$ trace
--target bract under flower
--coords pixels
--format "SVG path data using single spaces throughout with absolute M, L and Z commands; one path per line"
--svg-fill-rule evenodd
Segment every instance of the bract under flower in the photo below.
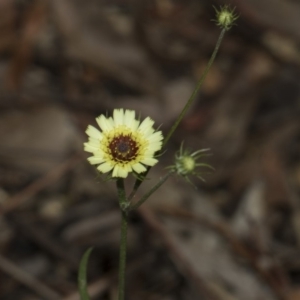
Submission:
M 115 109 L 113 112 L 113 117 L 108 118 L 101 114 L 96 120 L 101 130 L 101 131 L 90 125 L 88 127 L 86 132 L 89 137 L 88 143 L 84 143 L 84 150 L 93 154 L 88 160 L 93 165 L 99 165 L 97 168 L 100 172 L 105 173 L 112 171 L 112 177 L 117 177 L 126 178 L 129 172 L 142 173 L 147 170 L 146 166 L 153 166 L 159 161 L 154 157 L 155 153 L 161 149 L 163 137 L 161 131 L 155 131 L 153 128 L 154 121 L 148 117 L 142 122 L 135 119 L 135 111 L 131 110 Z

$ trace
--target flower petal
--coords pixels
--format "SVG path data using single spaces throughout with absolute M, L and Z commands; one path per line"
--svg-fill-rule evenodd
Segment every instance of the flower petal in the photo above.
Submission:
M 109 164 L 111 163 L 106 162 L 102 164 L 97 167 L 98 170 L 103 173 L 106 173 L 112 170 L 113 169 L 113 165 Z
M 131 110 L 125 110 L 124 119 L 124 124 L 129 127 L 132 131 L 134 131 L 138 128 L 139 124 L 139 121 L 135 120 L 135 111 Z
M 138 130 L 144 134 L 149 134 L 150 131 L 154 132 L 154 129 L 152 127 L 154 123 L 154 121 L 149 117 L 147 117 L 140 125 L 138 129 Z
M 143 158 L 145 159 L 141 160 L 141 164 L 142 163 L 149 166 L 154 166 L 158 161 L 158 160 L 151 157 L 146 157 L 148 158 Z
M 114 109 L 113 114 L 113 118 L 115 126 L 119 126 L 124 124 L 124 110 L 122 109 Z
M 93 153 L 94 152 L 98 150 L 98 148 L 93 146 L 88 143 L 84 143 L 84 151 Z
M 86 128 L 88 129 L 85 131 L 88 136 L 92 138 L 99 139 L 99 140 L 102 139 L 102 135 L 100 131 L 94 127 L 90 125 Z
M 114 168 L 112 175 L 114 177 L 126 178 L 128 175 L 128 173 L 124 167 L 119 165 L 116 165 Z
M 96 147 L 98 150 L 100 147 L 100 140 L 92 138 L 89 138 L 88 144 L 93 147 Z
M 161 149 L 162 145 L 162 143 L 160 142 L 156 142 L 154 143 L 150 143 L 148 146 L 147 152 L 148 151 L 152 152 L 152 154 L 157 151 Z
M 157 141 L 161 141 L 163 138 L 161 131 L 156 131 L 158 132 L 155 132 L 149 136 L 147 136 L 147 140 L 151 143 Z
M 132 165 L 132 169 L 137 173 L 142 173 L 146 171 L 147 170 L 146 167 L 145 168 L 142 164 L 138 163 L 135 163 L 137 164 Z
M 126 169 L 127 173 L 128 173 L 132 172 L 132 168 L 131 165 L 127 164 L 129 165 L 124 165 L 124 166 Z
M 93 156 L 88 158 L 89 163 L 93 165 L 95 164 L 99 164 L 104 162 L 104 158 L 102 157 L 97 157 Z
M 114 123 L 112 119 L 113 118 L 109 118 L 107 119 L 104 115 L 100 115 L 96 120 L 99 126 L 102 130 L 103 132 L 107 132 L 112 130 L 114 125 Z

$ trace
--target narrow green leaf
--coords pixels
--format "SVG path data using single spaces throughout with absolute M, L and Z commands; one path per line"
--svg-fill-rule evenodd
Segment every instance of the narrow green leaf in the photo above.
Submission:
M 93 249 L 92 247 L 85 252 L 80 262 L 78 277 L 78 285 L 79 289 L 80 297 L 81 300 L 90 300 L 87 289 L 87 266 L 89 258 L 90 255 Z

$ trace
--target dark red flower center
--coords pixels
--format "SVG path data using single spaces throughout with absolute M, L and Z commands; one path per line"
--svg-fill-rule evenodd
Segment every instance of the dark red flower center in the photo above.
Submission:
M 109 146 L 110 152 L 113 158 L 117 161 L 124 162 L 128 162 L 136 158 L 137 154 L 139 148 L 137 142 L 132 139 L 131 135 L 119 135 L 121 136 L 114 137 L 110 143 Z

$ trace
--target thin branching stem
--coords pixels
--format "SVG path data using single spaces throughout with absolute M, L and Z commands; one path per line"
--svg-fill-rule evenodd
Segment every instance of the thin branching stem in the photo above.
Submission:
M 179 116 L 164 139 L 163 143 L 162 148 L 166 146 L 167 143 L 171 137 L 182 120 L 187 111 L 190 107 L 194 100 L 206 77 L 214 61 L 220 46 L 225 34 L 226 30 L 227 29 L 222 29 L 219 36 L 215 47 L 207 66 L 198 82 L 196 87 L 192 94 L 185 105 Z M 140 186 L 143 181 L 142 179 L 136 179 L 133 189 L 128 198 L 129 201 L 131 201 Z M 146 176 L 150 170 L 152 168 L 150 167 L 149 167 L 144 176 Z
M 146 201 L 161 185 L 173 174 L 175 173 L 173 172 L 175 171 L 171 170 L 165 176 L 160 179 L 158 183 L 149 190 L 138 202 L 131 206 L 130 206 L 128 210 L 130 211 L 136 209 Z
M 143 179 L 137 178 L 139 179 L 136 179 L 134 186 L 129 196 L 128 197 L 128 201 L 131 201 L 138 189 L 141 184 L 144 180 L 144 179 L 147 175 L 150 170 L 151 167 L 149 167 L 145 173 L 143 175 Z
M 164 139 L 163 144 L 163 148 L 167 143 L 182 120 L 187 111 L 190 107 L 194 100 L 206 77 L 215 59 L 217 53 L 219 49 L 221 43 L 226 31 L 227 30 L 223 29 L 220 34 L 214 50 L 211 56 L 207 66 L 200 79 L 195 89 L 181 112 L 179 116 L 171 128 L 169 132 L 165 138 Z

